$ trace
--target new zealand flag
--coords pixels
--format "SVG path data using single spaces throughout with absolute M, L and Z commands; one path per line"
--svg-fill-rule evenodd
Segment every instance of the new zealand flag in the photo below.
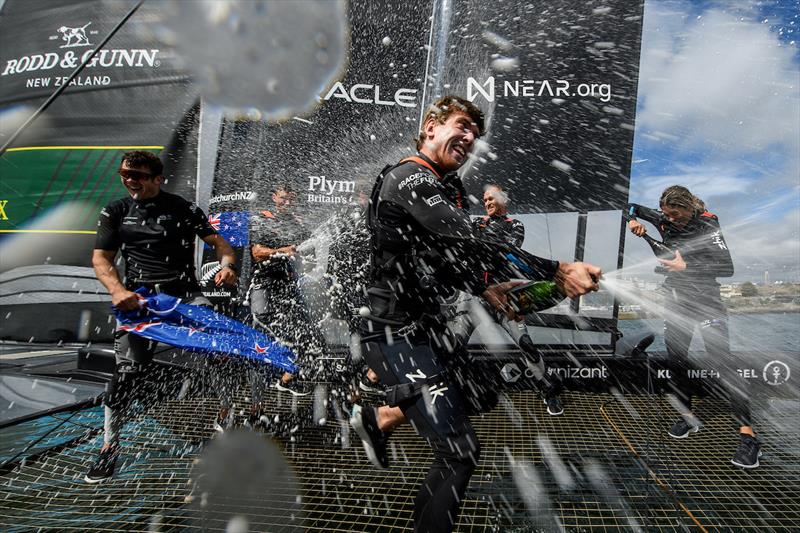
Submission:
M 205 307 L 181 303 L 181 299 L 164 294 L 153 294 L 142 288 L 135 291 L 146 298 L 146 305 L 137 311 L 123 312 L 115 308 L 114 311 L 122 329 L 151 340 L 157 341 L 193 352 L 221 354 L 273 365 L 289 373 L 297 373 L 296 356 L 288 347 L 279 344 L 266 335 L 235 320 L 215 312 Z
M 215 229 L 234 247 L 246 247 L 249 243 L 249 213 L 246 211 L 235 211 L 231 212 L 212 213 L 208 216 L 209 224 Z

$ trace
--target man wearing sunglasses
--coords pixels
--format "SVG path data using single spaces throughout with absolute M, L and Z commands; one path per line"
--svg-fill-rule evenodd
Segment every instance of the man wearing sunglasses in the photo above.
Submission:
M 130 151 L 123 155 L 118 175 L 129 196 L 112 202 L 101 211 L 92 262 L 97 277 L 111 295 L 112 305 L 123 311 L 131 311 L 140 307 L 143 297 L 133 291 L 140 287 L 182 298 L 187 304 L 211 305 L 203 295 L 195 274 L 194 257 L 196 236 L 213 248 L 223 268 L 214 278 L 217 285 L 233 285 L 237 282 L 236 259 L 232 247 L 209 223 L 204 213 L 194 204 L 178 196 L 161 190 L 164 181 L 162 162 L 154 153 L 143 151 Z M 118 328 L 115 337 L 115 354 L 117 362 L 114 373 L 104 396 L 105 416 L 105 438 L 100 454 L 85 478 L 88 483 L 97 483 L 112 477 L 119 452 L 119 435 L 133 398 L 151 401 L 164 392 L 156 379 L 141 379 L 157 369 L 152 362 L 156 343 Z M 125 274 L 123 279 L 114 260 L 120 251 L 125 263 Z M 220 416 L 227 415 L 228 406 L 224 401 Z

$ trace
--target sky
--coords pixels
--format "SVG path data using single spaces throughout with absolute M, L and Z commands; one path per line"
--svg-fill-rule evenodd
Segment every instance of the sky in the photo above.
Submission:
M 766 269 L 771 280 L 800 281 L 800 53 L 797 39 L 800 35 L 800 0 L 759 2 L 750 1 L 694 2 L 679 0 L 646 1 L 642 40 L 639 87 L 630 198 L 634 202 L 655 207 L 664 187 L 681 183 L 705 201 L 710 210 L 717 215 L 734 260 L 736 274 L 727 281 L 763 281 Z M 650 278 L 655 260 L 643 240 L 630 236 L 626 240 L 626 274 Z

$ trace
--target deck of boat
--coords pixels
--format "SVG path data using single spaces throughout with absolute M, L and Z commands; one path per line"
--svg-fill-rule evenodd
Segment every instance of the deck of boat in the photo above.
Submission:
M 392 467 L 378 471 L 368 463 L 359 441 L 332 405 L 325 425 L 287 426 L 274 437 L 262 431 L 229 434 L 209 441 L 218 404 L 211 398 L 193 397 L 182 400 L 173 399 L 137 414 L 122 434 L 124 450 L 113 480 L 94 486 L 82 480 L 101 443 L 102 407 L 90 407 L 38 418 L 0 430 L 3 461 L 20 452 L 8 448 L 10 442 L 31 442 L 46 434 L 45 438 L 0 471 L 0 529 L 7 531 L 164 531 L 193 530 L 264 531 L 410 531 L 413 497 L 430 461 L 429 447 L 408 427 L 397 430 L 391 440 Z M 709 399 L 699 402 L 698 413 L 706 427 L 688 439 L 673 440 L 665 435 L 675 413 L 663 397 L 652 395 L 617 395 L 565 392 L 565 415 L 548 416 L 540 399 L 532 391 L 503 394 L 500 404 L 492 413 L 473 419 L 483 448 L 481 461 L 468 489 L 457 531 L 724 531 L 729 530 L 788 531 L 800 529 L 800 469 L 798 457 L 800 422 L 797 400 L 767 399 L 755 408 L 764 452 L 760 469 L 746 471 L 729 464 L 737 441 L 736 430 L 724 404 Z M 265 410 L 285 421 L 313 410 L 313 396 L 298 399 L 272 390 Z M 237 391 L 238 423 L 242 423 L 247 387 Z

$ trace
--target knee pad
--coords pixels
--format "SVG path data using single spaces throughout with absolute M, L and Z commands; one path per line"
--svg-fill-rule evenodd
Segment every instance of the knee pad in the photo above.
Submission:
M 144 371 L 144 364 L 131 361 L 124 361 L 118 363 L 110 380 L 106 387 L 103 404 L 111 409 L 115 409 L 123 407 L 131 401 L 131 396 L 134 390 L 133 384 Z

